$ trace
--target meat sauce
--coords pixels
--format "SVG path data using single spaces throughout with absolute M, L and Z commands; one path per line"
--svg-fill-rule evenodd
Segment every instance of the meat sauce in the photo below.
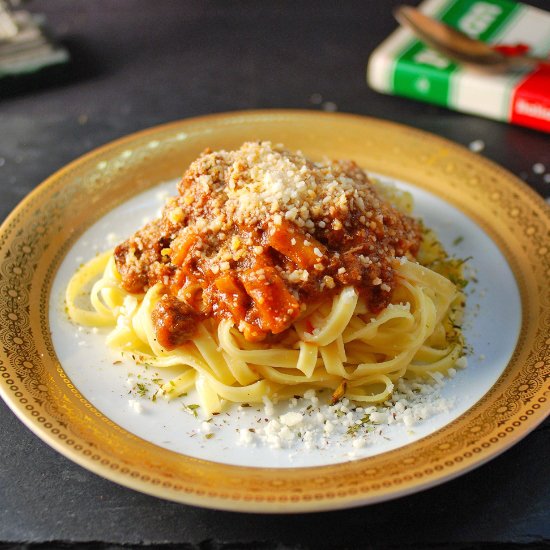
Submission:
M 342 161 L 314 164 L 300 155 L 278 150 L 265 143 L 244 144 L 238 151 L 212 153 L 207 151 L 191 165 L 179 185 L 179 196 L 169 199 L 160 218 L 148 224 L 115 249 L 115 262 L 126 291 L 140 294 L 157 283 L 161 283 L 163 296 L 155 308 L 152 317 L 159 343 L 167 349 L 173 349 L 191 339 L 200 320 L 230 318 L 249 341 L 260 341 L 286 331 L 307 305 L 327 299 L 351 284 L 363 297 L 374 314 L 389 305 L 395 281 L 395 258 L 416 255 L 421 241 L 419 224 L 382 199 L 363 171 L 355 163 Z

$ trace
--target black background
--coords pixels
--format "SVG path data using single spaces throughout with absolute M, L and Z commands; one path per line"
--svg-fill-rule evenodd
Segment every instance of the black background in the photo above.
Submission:
M 479 138 L 486 144 L 481 154 L 502 164 L 547 198 L 550 187 L 531 167 L 542 162 L 550 173 L 550 135 L 458 113 L 441 108 L 375 93 L 365 85 L 365 68 L 369 54 L 396 26 L 390 11 L 397 1 L 371 0 L 334 2 L 123 0 L 36 0 L 26 4 L 29 10 L 46 14 L 51 28 L 73 55 L 71 65 L 19 79 L 0 80 L 0 219 L 4 218 L 23 197 L 50 174 L 88 150 L 136 130 L 169 121 L 208 113 L 257 108 L 323 109 L 332 104 L 337 110 L 386 118 L 427 130 L 466 145 Z M 212 511 L 166 502 L 115 485 L 71 463 L 35 437 L 0 402 L 0 548 L 20 547 L 20 543 L 37 543 L 42 548 L 57 548 L 77 542 L 91 548 L 118 548 L 120 544 L 208 549 L 361 548 L 491 548 L 496 544 L 537 548 L 550 545 L 550 424 L 546 422 L 508 452 L 476 470 L 442 486 L 390 502 L 351 510 L 309 515 L 265 516 Z M 530 3 L 549 10 L 547 0 Z

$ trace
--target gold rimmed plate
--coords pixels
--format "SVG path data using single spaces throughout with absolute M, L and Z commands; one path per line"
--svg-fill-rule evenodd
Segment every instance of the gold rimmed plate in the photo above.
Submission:
M 92 152 L 53 175 L 20 204 L 0 229 L 1 395 L 20 419 L 46 442 L 77 463 L 115 482 L 167 499 L 213 508 L 260 512 L 297 512 L 335 509 L 380 501 L 417 491 L 455 477 L 501 453 L 536 427 L 550 411 L 547 399 L 550 362 L 550 274 L 549 211 L 543 201 L 508 172 L 446 140 L 404 126 L 358 116 L 292 111 L 262 111 L 209 116 L 173 123 L 132 135 Z M 367 170 L 412 191 L 424 219 L 463 255 L 472 255 L 478 281 L 468 300 L 471 327 L 465 329 L 473 349 L 469 367 L 452 380 L 445 391 L 455 401 L 449 412 L 426 422 L 405 437 L 397 435 L 388 445 L 368 445 L 362 452 L 310 452 L 310 458 L 289 458 L 278 451 L 240 448 L 228 435 L 196 445 L 177 432 L 154 437 L 157 410 L 148 404 L 142 417 L 124 409 L 114 367 L 103 358 L 95 335 L 80 337 L 64 316 L 61 291 L 68 275 L 87 254 L 94 254 L 94 237 L 130 229 L 119 221 L 125 217 L 140 225 L 142 216 L 154 214 L 154 201 L 203 149 L 235 148 L 246 140 L 268 139 L 312 157 L 352 158 Z M 166 423 L 176 426 L 187 423 L 171 410 Z

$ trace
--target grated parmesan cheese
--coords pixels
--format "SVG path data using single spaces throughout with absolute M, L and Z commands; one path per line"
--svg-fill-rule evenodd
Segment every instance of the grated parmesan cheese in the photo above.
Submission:
M 132 411 L 137 414 L 141 414 L 143 412 L 143 408 L 142 404 L 138 401 L 133 399 L 129 399 L 131 400 L 128 400 L 128 404 Z
M 440 391 L 446 381 L 443 376 L 434 375 L 432 382 L 413 380 L 398 380 L 392 396 L 389 400 L 382 404 L 363 407 L 357 406 L 346 398 L 333 405 L 321 400 L 313 389 L 307 390 L 301 398 L 290 398 L 287 404 L 287 411 L 277 416 L 273 403 L 266 396 L 264 400 L 264 412 L 267 418 L 266 424 L 253 428 L 253 435 L 241 429 L 238 445 L 264 445 L 273 449 L 327 449 L 335 445 L 340 446 L 350 441 L 354 450 L 360 449 L 385 437 L 385 431 L 389 426 L 398 425 L 409 428 L 426 419 L 441 413 L 448 412 L 453 405 L 453 401 L 441 396 Z M 409 435 L 415 435 L 408 430 Z

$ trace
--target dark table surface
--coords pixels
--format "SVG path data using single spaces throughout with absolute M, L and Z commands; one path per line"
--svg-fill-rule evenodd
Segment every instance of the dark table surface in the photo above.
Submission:
M 32 11 L 46 14 L 51 27 L 73 55 L 70 67 L 17 81 L 0 82 L 0 218 L 4 218 L 21 199 L 50 174 L 88 150 L 131 132 L 164 122 L 207 113 L 256 108 L 336 109 L 340 111 L 382 117 L 425 129 L 465 145 L 480 138 L 486 144 L 482 154 L 508 168 L 544 196 L 550 198 L 550 184 L 531 168 L 541 162 L 550 170 L 550 135 L 373 92 L 365 83 L 365 64 L 370 53 L 395 27 L 390 8 L 401 1 L 298 2 L 127 0 L 35 0 L 26 5 Z M 504 542 L 508 548 L 550 546 L 550 442 L 548 421 L 503 455 L 476 470 L 446 484 L 406 498 L 352 510 L 306 515 L 266 516 L 219 512 L 166 502 L 117 486 L 68 461 L 34 436 L 0 402 L 0 549 L 30 543 L 55 548 L 78 543 L 87 548 L 117 548 L 122 545 L 211 549 L 226 548 L 481 548 Z M 530 3 L 549 8 L 547 0 Z

